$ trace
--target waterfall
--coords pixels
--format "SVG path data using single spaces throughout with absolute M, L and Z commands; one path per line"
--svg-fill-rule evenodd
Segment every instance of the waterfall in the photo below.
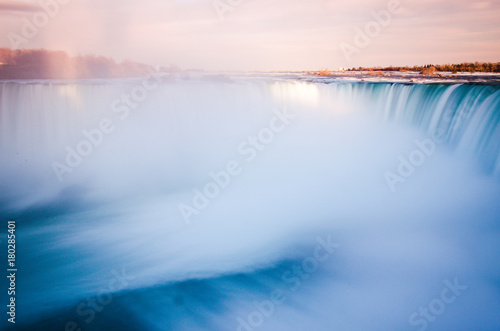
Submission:
M 469 84 L 449 84 L 353 83 L 314 84 L 289 81 L 232 83 L 223 82 L 163 84 L 145 105 L 141 105 L 141 111 L 149 111 L 165 119 L 170 116 L 168 125 L 177 130 L 204 126 L 204 120 L 214 120 L 214 116 L 235 116 L 235 112 L 247 115 L 250 111 L 256 113 L 268 111 L 270 107 L 297 103 L 314 108 L 320 103 L 326 108 L 344 107 L 378 113 L 383 120 L 414 126 L 430 134 L 440 132 L 447 143 L 460 150 L 466 151 L 480 158 L 486 170 L 492 173 L 498 168 L 498 159 L 500 148 L 500 86 Z M 61 140 L 67 141 L 75 138 L 81 128 L 92 125 L 101 116 L 118 116 L 110 110 L 112 101 L 135 86 L 132 81 L 127 83 L 119 81 L 104 83 L 28 83 L 6 82 L 0 84 L 0 146 L 5 149 L 10 147 L 30 153 L 60 145 Z M 216 113 L 208 113 L 208 107 L 214 107 Z
M 481 162 L 482 166 L 487 173 L 498 174 L 499 169 L 500 145 L 500 86 L 466 84 L 443 85 L 439 84 L 403 84 L 373 83 L 371 84 L 353 84 L 348 88 L 354 91 L 350 101 L 354 103 L 358 100 L 363 100 L 368 110 L 378 112 L 384 120 L 415 126 L 431 135 L 439 134 L 444 141 L 460 151 L 476 156 Z M 344 85 L 335 87 L 345 89 Z
M 408 317 L 439 294 L 444 280 L 465 282 L 469 289 L 432 326 L 488 329 L 498 325 L 499 302 L 493 294 L 480 302 L 477 298 L 497 291 L 498 231 L 500 184 L 500 87 L 486 84 L 424 84 L 340 81 L 323 83 L 271 77 L 179 79 L 163 76 L 161 82 L 152 80 L 0 82 L 0 218 L 17 220 L 19 273 L 19 322 L 23 328 L 62 329 L 77 325 L 83 329 L 104 329 L 108 327 L 184 330 L 249 330 L 248 321 L 276 289 L 282 289 L 287 299 L 273 308 L 274 314 L 266 317 L 259 330 L 288 330 L 304 325 L 316 330 L 408 329 Z M 87 299 L 96 297 L 107 304 L 91 319 Z M 119 289 L 108 286 L 122 272 L 128 276 Z M 330 255 L 322 264 L 311 260 L 320 249 Z M 309 271 L 303 279 L 291 276 L 299 264 Z M 479 305 L 489 319 L 474 319 Z M 399 181 L 388 186 L 387 172 Z

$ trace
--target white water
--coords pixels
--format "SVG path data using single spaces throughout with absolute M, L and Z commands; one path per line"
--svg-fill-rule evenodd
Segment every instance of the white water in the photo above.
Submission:
M 24 305 L 19 315 L 28 324 L 42 318 L 49 327 L 64 325 L 70 318 L 89 329 L 103 328 L 98 320 L 88 324 L 75 311 L 76 305 L 106 287 L 114 270 L 125 268 L 134 279 L 100 315 L 115 324 L 124 309 L 137 324 L 154 329 L 194 329 L 237 330 L 239 317 L 245 318 L 256 309 L 251 302 L 266 300 L 274 288 L 290 287 L 279 277 L 294 264 L 311 255 L 318 236 L 330 236 L 341 245 L 297 291 L 287 291 L 288 300 L 260 325 L 259 330 L 359 330 L 418 329 L 407 322 L 411 314 L 441 295 L 444 279 L 457 279 L 469 288 L 430 325 L 437 329 L 491 329 L 500 322 L 498 285 L 499 199 L 499 87 L 347 83 L 322 85 L 289 81 L 164 81 L 122 119 L 111 104 L 142 82 L 2 84 L 0 113 L 2 214 L 20 223 L 19 258 L 25 271 L 18 284 Z M 211 181 L 210 172 L 222 171 L 230 160 L 236 160 L 243 171 L 187 225 L 178 206 L 193 203 L 193 189 L 202 189 Z M 54 161 L 64 164 L 68 147 L 75 149 L 85 139 L 82 130 L 95 130 L 105 117 L 115 126 L 81 163 L 59 181 L 53 169 Z M 400 156 L 407 157 L 418 148 L 414 140 L 431 139 L 437 131 L 445 138 L 435 142 L 436 150 L 392 193 L 384 175 L 389 171 L 397 174 Z M 283 109 L 296 116 L 250 163 L 237 147 L 258 133 Z M 176 285 L 194 279 L 204 280 L 197 296 Z M 56 322 L 47 311 L 61 310 L 66 318 Z M 184 306 L 172 305 L 171 295 L 184 297 Z M 242 272 L 248 279 L 235 277 Z

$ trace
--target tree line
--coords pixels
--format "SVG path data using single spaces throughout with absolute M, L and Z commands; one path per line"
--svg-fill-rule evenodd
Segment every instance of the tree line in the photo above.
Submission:
M 66 52 L 60 51 L 51 51 L 42 49 L 32 50 L 12 50 L 8 48 L 0 48 L 0 79 L 74 79 L 135 77 L 147 74 L 147 70 L 150 66 L 127 60 L 121 63 L 117 63 L 111 58 L 100 56 L 90 55 L 71 57 Z
M 450 72 L 454 73 L 463 72 L 479 72 L 496 73 L 500 73 L 500 62 L 495 63 L 487 62 L 475 62 L 473 63 L 447 64 L 441 65 L 430 64 L 422 66 L 412 66 L 398 67 L 392 66 L 386 67 L 366 68 L 362 67 L 349 69 L 349 71 L 371 71 L 375 70 L 380 71 L 416 71 L 420 72 L 431 67 L 435 67 L 437 71 L 442 72 Z

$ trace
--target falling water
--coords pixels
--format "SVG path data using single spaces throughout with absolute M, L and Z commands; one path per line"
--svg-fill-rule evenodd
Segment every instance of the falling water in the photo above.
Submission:
M 18 226 L 18 327 L 59 330 L 76 325 L 83 330 L 106 329 L 213 330 L 359 330 L 418 329 L 409 316 L 439 296 L 446 280 L 456 279 L 468 288 L 431 323 L 434 328 L 491 329 L 499 324 L 498 310 L 500 189 L 500 87 L 486 84 L 433 84 L 337 82 L 326 84 L 268 77 L 264 79 L 172 79 L 165 76 L 144 86 L 144 80 L 6 82 L 0 83 L 0 212 L 4 219 L 16 219 Z M 293 271 L 311 259 L 319 248 L 329 258 L 300 276 Z M 398 172 L 416 154 L 422 156 L 409 175 Z M 281 291 L 284 301 L 268 306 L 275 290 Z M 388 172 L 402 179 L 391 186 L 387 180 Z M 335 242 L 330 251 L 319 243 Z M 87 301 L 96 299 L 99 310 Z M 110 287 L 111 280 L 121 286 Z

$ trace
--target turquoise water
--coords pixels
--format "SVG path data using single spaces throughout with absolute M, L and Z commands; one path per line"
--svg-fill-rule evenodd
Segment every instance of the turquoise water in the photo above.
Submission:
M 7 219 L 17 220 L 17 328 L 30 329 L 135 330 L 418 330 L 426 324 L 429 329 L 478 330 L 494 329 L 499 323 L 499 229 L 500 86 L 484 84 L 431 84 L 338 82 L 326 84 L 271 77 L 256 79 L 178 79 L 162 76 L 145 88 L 142 80 L 78 82 L 51 81 L 29 82 L 5 82 L 0 85 L 0 210 L 5 234 Z M 418 312 L 440 298 L 444 287 L 456 280 L 465 287 L 441 313 L 439 304 L 431 309 L 431 319 Z M 336 243 L 326 248 L 321 242 Z

